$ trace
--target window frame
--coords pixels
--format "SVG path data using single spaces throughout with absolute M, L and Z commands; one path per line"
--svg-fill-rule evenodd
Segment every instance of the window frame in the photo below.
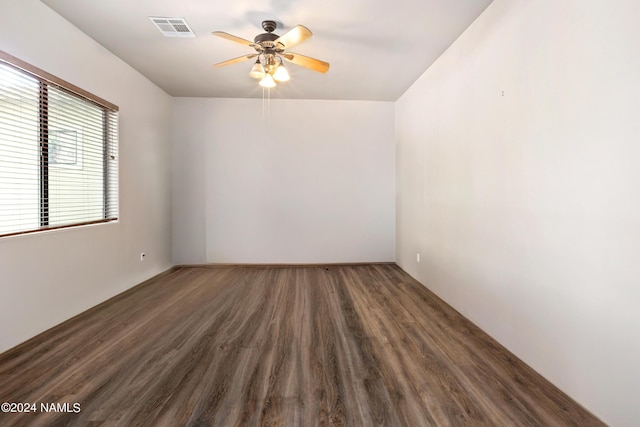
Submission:
M 109 155 L 109 145 L 114 139 L 117 147 L 117 135 L 113 136 L 109 133 L 111 129 L 107 122 L 106 114 L 111 113 L 118 114 L 119 110 L 118 106 L 24 61 L 0 49 L 0 62 L 17 69 L 38 81 L 40 93 L 39 120 L 39 140 L 41 153 L 39 163 L 39 185 L 40 189 L 39 200 L 39 227 L 34 229 L 27 229 L 8 233 L 0 234 L 0 238 L 88 225 L 115 222 L 119 220 L 119 202 L 118 198 L 119 190 L 119 166 L 115 165 L 116 173 L 115 183 L 110 183 L 115 186 L 115 192 L 116 214 L 109 218 L 110 204 L 115 201 L 110 199 L 109 195 L 112 191 L 109 186 L 110 182 L 108 160 L 119 162 L 119 159 Z M 103 110 L 104 120 L 103 136 L 104 144 L 103 152 L 104 168 L 103 184 L 104 190 L 103 219 L 75 222 L 67 224 L 50 226 L 48 210 L 49 200 L 48 192 L 49 182 L 47 177 L 49 170 L 48 152 L 49 148 L 48 121 L 48 107 L 47 100 L 49 87 L 65 92 L 96 105 Z M 116 124 L 118 120 L 116 116 Z

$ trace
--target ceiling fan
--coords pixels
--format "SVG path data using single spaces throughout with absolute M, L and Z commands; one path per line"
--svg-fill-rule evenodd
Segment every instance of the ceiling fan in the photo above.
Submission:
M 284 65 L 284 60 L 320 73 L 326 73 L 331 65 L 326 62 L 292 52 L 288 50 L 312 36 L 312 32 L 304 26 L 298 25 L 281 36 L 273 33 L 277 27 L 277 23 L 272 20 L 264 20 L 261 25 L 266 32 L 256 36 L 253 42 L 221 31 L 214 31 L 213 35 L 254 48 L 256 53 L 246 55 L 224 61 L 213 66 L 220 67 L 256 58 L 256 61 L 249 74 L 253 78 L 260 79 L 260 85 L 268 88 L 276 86 L 276 82 L 288 81 L 290 77 Z

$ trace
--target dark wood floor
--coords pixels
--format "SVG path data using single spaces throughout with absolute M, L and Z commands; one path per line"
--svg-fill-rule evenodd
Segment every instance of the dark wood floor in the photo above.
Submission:
M 319 267 L 245 267 L 179 268 L 147 282 L 23 344 L 0 355 L 0 402 L 68 403 L 70 412 L 42 413 L 0 414 L 0 425 L 92 425 L 211 426 L 262 425 L 309 426 L 319 425 L 378 426 L 484 425 L 491 426 L 589 426 L 604 425 L 393 264 Z M 80 403 L 80 413 L 74 413 L 73 403 Z

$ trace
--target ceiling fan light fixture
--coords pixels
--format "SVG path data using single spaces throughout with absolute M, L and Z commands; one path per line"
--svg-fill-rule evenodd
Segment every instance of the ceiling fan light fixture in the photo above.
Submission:
M 213 65 L 216 67 L 220 67 L 251 59 L 257 58 L 249 73 L 250 77 L 257 79 L 263 88 L 274 88 L 278 82 L 284 82 L 289 81 L 291 77 L 283 62 L 285 59 L 291 63 L 325 74 L 329 68 L 329 63 L 313 58 L 286 51 L 312 36 L 311 30 L 301 25 L 296 26 L 280 36 L 273 33 L 278 26 L 276 21 L 266 20 L 261 24 L 266 33 L 258 34 L 252 41 L 221 31 L 213 31 L 213 35 L 253 48 L 255 53 L 227 60 Z
M 260 79 L 264 78 L 266 73 L 265 72 L 264 68 L 261 64 L 259 60 L 256 60 L 256 61 L 251 70 L 250 71 L 249 75 L 253 78 Z
M 263 63 L 264 65 L 264 69 L 266 73 L 273 75 L 274 72 L 278 64 L 276 57 L 273 53 L 268 53 L 264 55 Z
M 272 88 L 276 86 L 276 82 L 270 74 L 267 74 L 260 80 L 259 85 L 266 88 Z
M 284 66 L 285 65 L 279 65 L 273 74 L 273 78 L 277 81 L 280 82 L 285 82 L 290 80 L 290 76 L 287 70 Z

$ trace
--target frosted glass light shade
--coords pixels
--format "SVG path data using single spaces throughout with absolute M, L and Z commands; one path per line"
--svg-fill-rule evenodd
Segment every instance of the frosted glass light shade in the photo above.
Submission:
M 250 71 L 249 75 L 254 78 L 258 79 L 262 79 L 265 75 L 265 71 L 263 67 L 258 60 L 256 63 L 255 63 Z
M 290 76 L 286 68 L 282 65 L 278 66 L 278 67 L 273 75 L 273 77 L 276 81 L 281 82 L 285 82 L 290 80 Z
M 268 88 L 272 88 L 276 86 L 276 83 L 273 78 L 270 74 L 266 74 L 261 80 L 259 84 L 263 87 Z

